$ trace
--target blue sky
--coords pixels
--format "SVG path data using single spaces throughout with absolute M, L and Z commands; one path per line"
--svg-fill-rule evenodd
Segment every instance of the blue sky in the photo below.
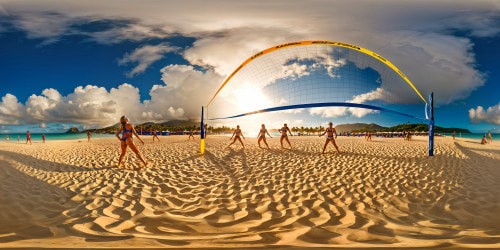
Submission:
M 341 41 L 362 46 L 383 55 L 395 64 L 425 93 L 434 91 L 437 100 L 436 121 L 439 126 L 467 128 L 475 132 L 500 131 L 500 69 L 497 56 L 500 52 L 500 4 L 489 1 L 456 1 L 435 3 L 431 1 L 407 1 L 396 4 L 390 1 L 371 2 L 297 1 L 252 2 L 212 1 L 209 6 L 202 1 L 179 1 L 159 2 L 115 1 L 79 3 L 53 0 L 41 1 L 0 1 L 0 133 L 19 132 L 30 129 L 36 132 L 61 132 L 74 125 L 82 129 L 112 125 L 123 114 L 128 115 L 135 123 L 176 119 L 196 119 L 199 115 L 199 107 L 206 104 L 219 85 L 237 66 L 254 53 L 280 43 L 304 40 L 324 40 Z M 258 117 L 253 119 L 273 119 L 273 127 L 287 120 L 297 126 L 312 126 L 332 120 L 336 123 L 373 122 L 388 126 L 406 122 L 420 122 L 389 114 L 367 114 L 360 117 L 348 113 L 342 116 L 334 115 L 330 112 L 314 113 L 304 111 L 300 113 Z M 419 107 L 407 107 L 407 112 L 424 114 Z

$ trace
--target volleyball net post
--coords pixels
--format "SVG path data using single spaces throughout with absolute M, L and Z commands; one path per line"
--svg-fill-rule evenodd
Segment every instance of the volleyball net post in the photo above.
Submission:
M 204 119 L 204 108 L 202 105 L 201 114 L 200 131 L 200 153 L 203 154 L 204 154 L 205 150 L 205 136 Z
M 429 96 L 429 156 L 434 156 L 434 107 L 433 102 L 434 104 L 433 97 L 433 92 L 431 92 Z

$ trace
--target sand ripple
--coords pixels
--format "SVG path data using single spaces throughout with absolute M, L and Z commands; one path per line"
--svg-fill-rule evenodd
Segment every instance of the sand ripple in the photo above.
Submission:
M 140 164 L 131 152 L 126 156 L 124 169 L 115 168 L 120 146 L 114 139 L 97 139 L 92 142 L 53 142 L 31 146 L 9 143 L 0 143 L 0 247 L 23 247 L 37 242 L 38 246 L 69 247 L 83 244 L 87 247 L 163 247 L 243 247 L 277 245 L 286 246 L 340 246 L 357 247 L 384 246 L 389 247 L 442 246 L 462 246 L 500 247 L 500 163 L 500 148 L 498 144 L 485 146 L 470 142 L 438 138 L 435 158 L 426 157 L 427 145 L 425 138 L 416 137 L 416 141 L 406 142 L 396 139 L 377 139 L 369 143 L 360 138 L 339 138 L 342 154 L 319 154 L 323 138 L 292 138 L 294 150 L 278 150 L 279 140 L 270 140 L 271 149 L 258 149 L 254 139 L 247 140 L 248 147 L 244 151 L 237 146 L 226 150 L 227 138 L 214 136 L 207 141 L 208 149 L 204 157 L 197 154 L 198 144 L 183 137 L 171 137 L 158 144 L 147 143 L 139 148 L 152 164 L 139 172 L 132 170 Z

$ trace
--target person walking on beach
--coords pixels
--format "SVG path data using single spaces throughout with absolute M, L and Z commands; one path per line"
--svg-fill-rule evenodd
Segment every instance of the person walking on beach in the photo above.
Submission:
M 366 135 L 366 139 L 365 137 L 366 141 L 372 141 L 371 136 L 371 135 L 370 131 L 367 131 Z
M 44 144 L 46 140 L 46 138 L 45 134 L 42 134 L 42 140 Z
M 194 136 L 194 130 L 193 132 L 194 128 L 191 128 L 189 132 L 188 140 L 190 140 L 192 137 L 193 141 L 195 139 Z
M 9 135 L 6 135 L 5 141 L 6 140 L 8 143 L 10 140 Z
M 18 144 L 20 141 L 20 136 L 18 134 L 17 139 Z
M 207 138 L 208 132 L 208 124 L 204 124 L 203 128 L 204 127 L 203 129 L 205 130 L 204 135 L 205 138 Z
M 27 138 L 26 143 L 27 145 L 29 141 L 30 145 L 32 144 L 31 138 L 31 134 L 28 130 L 26 136 Z
M 327 136 L 323 149 L 322 153 L 323 155 L 329 142 L 332 142 L 338 153 L 340 153 L 339 149 L 335 142 L 336 137 L 337 139 L 337 134 L 335 128 L 332 127 L 332 122 L 330 122 L 329 121 L 328 126 L 323 133 L 318 136 L 320 137 L 326 134 Z
M 456 137 L 456 131 L 453 131 L 452 135 L 453 139 L 454 141 Z
M 292 148 L 291 144 L 288 138 L 288 134 L 289 132 L 290 136 L 294 136 L 293 135 L 290 130 L 286 123 L 284 125 L 279 131 L 281 134 L 280 142 L 282 150 L 283 148 L 284 150 L 283 141 L 284 140 L 286 140 L 290 147 L 291 150 Z
M 240 137 L 243 137 L 241 138 L 245 139 L 239 125 L 236 126 L 238 127 L 234 130 L 233 134 L 230 139 L 231 141 L 234 137 L 233 143 L 232 141 L 228 146 L 228 147 L 235 143 L 237 139 L 240 142 L 244 149 L 245 147 Z
M 267 144 L 266 138 L 266 134 L 271 138 L 272 138 L 271 136 L 265 127 L 265 124 L 262 124 L 258 136 L 258 144 L 260 149 L 261 147 L 260 141 L 261 143 L 262 139 L 269 150 L 268 142 Z
M 87 131 L 87 135 L 88 141 L 89 143 L 91 139 L 91 132 L 89 131 Z
M 144 160 L 136 146 L 133 141 L 133 135 L 135 135 L 144 146 L 144 141 L 139 137 L 135 129 L 132 124 L 130 124 L 128 119 L 125 115 L 120 118 L 121 128 L 116 132 L 116 136 L 121 142 L 121 150 L 122 150 L 121 154 L 119 158 L 118 166 L 120 166 L 123 159 L 126 153 L 126 150 L 129 145 L 131 149 L 145 166 L 147 166 L 147 162 Z M 120 139 L 119 134 L 122 133 L 122 137 Z
M 153 144 L 155 141 L 155 137 L 158 141 L 159 143 L 160 141 L 160 140 L 157 134 L 159 132 L 155 129 L 152 134 L 153 136 Z
M 488 142 L 491 143 L 492 143 L 492 135 L 490 131 L 488 131 Z

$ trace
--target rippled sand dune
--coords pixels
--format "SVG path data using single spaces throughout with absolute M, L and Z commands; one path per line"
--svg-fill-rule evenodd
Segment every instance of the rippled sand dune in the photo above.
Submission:
M 207 153 L 200 157 L 198 141 L 186 141 L 187 136 L 162 138 L 162 143 L 152 144 L 151 138 L 146 138 L 146 145 L 139 147 L 151 165 L 138 172 L 133 170 L 139 163 L 130 150 L 121 169 L 116 167 L 119 154 L 119 142 L 115 139 L 96 139 L 89 143 L 85 141 L 59 141 L 29 145 L 0 142 L 0 247 L 175 247 L 228 247 L 235 248 L 281 246 L 316 247 L 413 247 L 423 246 L 500 248 L 500 144 L 481 145 L 473 141 L 437 138 L 435 157 L 427 157 L 427 142 L 425 137 L 415 137 L 415 141 L 405 142 L 400 139 L 378 139 L 368 143 L 362 138 L 338 138 L 341 154 L 333 153 L 331 144 L 327 155 L 319 154 L 325 138 L 311 137 L 291 137 L 293 150 L 279 150 L 279 138 L 269 139 L 271 150 L 257 148 L 255 139 L 247 139 L 244 151 L 238 143 L 227 149 L 228 137 L 211 136 L 207 140 Z

